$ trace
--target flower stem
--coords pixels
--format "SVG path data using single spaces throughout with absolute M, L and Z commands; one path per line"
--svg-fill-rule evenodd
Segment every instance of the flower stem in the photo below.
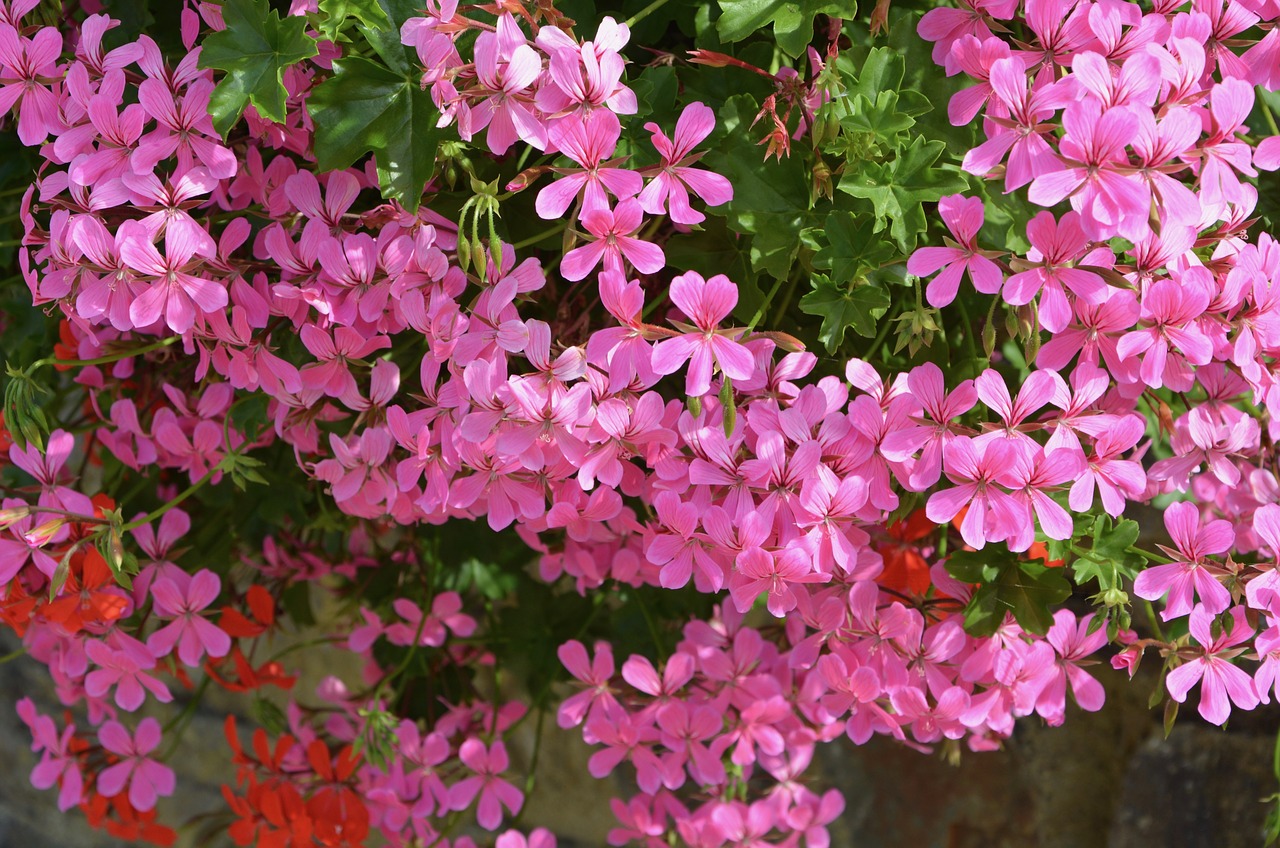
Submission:
M 624 25 L 630 28 L 645 18 L 653 12 L 659 9 L 666 4 L 669 0 L 654 0 L 650 4 L 625 21 Z

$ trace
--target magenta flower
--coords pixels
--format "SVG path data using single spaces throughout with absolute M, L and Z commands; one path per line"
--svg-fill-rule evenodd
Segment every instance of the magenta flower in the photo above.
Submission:
M 63 48 L 63 36 L 57 27 L 41 27 L 33 38 L 21 37 L 13 26 L 0 23 L 0 114 L 5 114 L 18 104 L 18 137 L 24 145 L 31 147 L 41 144 L 51 131 L 56 131 L 61 126 L 58 99 L 46 83 L 64 76 L 56 65 Z
M 621 124 L 612 111 L 596 109 L 581 118 L 571 116 L 553 126 L 550 132 L 551 140 L 561 153 L 581 166 L 581 170 L 554 168 L 555 172 L 564 174 L 563 178 L 543 188 L 537 196 L 535 208 L 539 216 L 548 220 L 561 218 L 579 195 L 583 196 L 583 212 L 608 208 L 607 191 L 620 199 L 634 197 L 643 187 L 643 178 L 634 171 L 618 167 L 609 167 L 605 161 L 614 154 L 621 132 Z
M 147 329 L 162 319 L 174 333 L 184 334 L 193 328 L 201 314 L 223 309 L 228 303 L 228 292 L 222 283 L 196 276 L 190 272 L 204 261 L 198 258 L 199 241 L 189 238 L 187 229 L 169 228 L 165 234 L 165 256 L 161 256 L 152 243 L 144 224 L 134 221 L 125 221 L 120 228 L 119 254 L 125 265 L 145 278 L 150 278 L 150 285 L 130 304 L 129 315 L 134 327 Z
M 171 623 L 154 632 L 147 640 L 147 647 L 158 659 L 167 656 L 177 645 L 179 658 L 186 666 L 197 667 L 206 653 L 213 658 L 225 657 L 231 646 L 231 638 L 199 613 L 215 601 L 221 589 L 221 582 L 215 573 L 203 568 L 192 577 L 180 571 L 156 580 L 150 590 L 155 603 L 154 610 L 159 618 L 173 619 Z
M 1138 133 L 1138 123 L 1131 108 L 1122 106 L 1104 109 L 1095 99 L 1073 101 L 1064 111 L 1062 122 L 1067 134 L 1060 143 L 1060 153 L 1068 162 L 1067 168 L 1038 175 L 1029 187 L 1028 200 L 1050 208 L 1070 196 L 1073 209 L 1080 213 L 1082 228 L 1090 238 L 1100 240 L 1120 236 L 1136 242 L 1150 231 L 1148 220 L 1151 202 L 1150 191 L 1142 181 L 1126 173 L 1129 163 L 1126 146 Z
M 983 224 L 984 210 L 982 201 L 977 198 L 966 198 L 959 194 L 943 197 L 938 204 L 939 212 L 955 240 L 947 239 L 947 247 L 920 247 L 908 259 L 907 271 L 922 278 L 942 270 L 927 286 L 926 297 L 931 306 L 940 308 L 954 301 L 962 275 L 967 271 L 976 290 L 988 294 L 999 292 L 1003 279 L 1003 273 L 997 264 L 981 252 L 976 243 L 977 236 Z
M 1034 263 L 1033 267 L 1015 274 L 1004 283 L 1003 298 L 1012 305 L 1026 305 L 1039 294 L 1038 312 L 1042 325 L 1051 333 L 1058 333 L 1066 329 L 1074 316 L 1065 292 L 1067 288 L 1080 299 L 1092 305 L 1099 305 L 1106 300 L 1108 289 L 1102 278 L 1096 274 L 1073 266 L 1084 254 L 1088 241 L 1080 224 L 1080 215 L 1069 211 L 1058 222 L 1050 212 L 1040 212 L 1027 226 L 1028 237 L 1034 247 L 1021 267 Z
M 1256 631 L 1247 621 L 1242 606 L 1231 610 L 1232 626 L 1216 637 L 1212 633 L 1213 614 L 1198 604 L 1190 614 L 1189 627 L 1192 636 L 1204 649 L 1204 655 L 1173 669 L 1166 677 L 1166 687 L 1175 701 L 1183 703 L 1188 692 L 1198 682 L 1202 685 L 1198 712 L 1205 720 L 1217 725 L 1225 724 L 1230 715 L 1232 702 L 1240 709 L 1250 710 L 1258 706 L 1259 700 L 1253 681 L 1248 674 L 1230 661 L 1246 649 L 1234 647 L 1249 641 Z
M 603 260 L 604 272 L 624 272 L 623 258 L 629 262 L 641 273 L 649 274 L 659 272 L 667 264 L 661 247 L 634 236 L 643 223 L 643 211 L 637 199 L 629 198 L 619 202 L 613 210 L 605 208 L 584 211 L 581 217 L 582 225 L 596 240 L 567 252 L 561 263 L 561 272 L 566 279 L 572 281 L 582 280 Z
M 97 791 L 107 797 L 118 795 L 127 788 L 129 802 L 134 809 L 144 812 L 154 809 L 158 797 L 171 796 L 175 789 L 175 775 L 173 769 L 147 757 L 161 742 L 161 726 L 155 718 L 145 718 L 139 724 L 133 736 L 118 722 L 108 721 L 99 728 L 98 737 L 102 747 L 122 761 L 101 770 L 97 780 Z
M 645 127 L 652 135 L 652 141 L 662 158 L 659 172 L 639 194 L 639 202 L 646 212 L 654 215 L 667 213 L 673 222 L 686 225 L 699 224 L 706 216 L 690 207 L 688 194 L 690 189 L 710 206 L 718 206 L 733 199 L 733 187 L 725 177 L 705 169 L 691 167 L 698 157 L 692 154 L 693 148 L 710 134 L 716 124 L 714 111 L 699 101 L 686 106 L 677 122 L 673 140 L 667 137 L 655 123 L 646 123 Z
M 1105 693 L 1101 684 L 1081 667 L 1088 658 L 1108 642 L 1106 627 L 1099 627 L 1090 634 L 1089 627 L 1094 618 L 1092 613 L 1078 619 L 1070 610 L 1058 610 L 1054 615 L 1054 623 L 1046 634 L 1046 638 L 1058 654 L 1056 674 L 1046 685 L 1037 702 L 1037 711 L 1051 724 L 1061 723 L 1065 711 L 1066 688 L 1069 682 L 1074 701 L 1084 710 L 1092 712 L 1101 709 L 1105 699 Z
M 1169 505 L 1164 512 L 1164 523 L 1177 549 L 1159 546 L 1175 562 L 1148 567 L 1137 576 L 1134 586 L 1134 593 L 1147 600 L 1157 600 L 1167 592 L 1169 596 L 1161 616 L 1165 621 L 1185 615 L 1192 610 L 1193 594 L 1199 597 L 1201 607 L 1210 615 L 1216 615 L 1227 609 L 1231 601 L 1230 593 L 1215 576 L 1217 566 L 1207 558 L 1227 552 L 1235 542 L 1235 532 L 1229 520 L 1214 520 L 1201 527 L 1199 509 L 1195 504 L 1182 502 Z
M 651 365 L 658 375 L 674 374 L 685 362 L 689 362 L 685 390 L 689 397 L 700 397 L 708 393 L 714 365 L 732 380 L 747 380 L 754 371 L 754 362 L 750 350 L 727 335 L 731 331 L 721 330 L 718 326 L 732 311 L 738 300 L 738 289 L 725 275 L 717 275 L 705 280 L 696 272 L 690 271 L 672 280 L 669 293 L 672 302 L 693 321 L 694 327 L 679 326 L 686 331 L 676 338 L 663 340 L 654 346 Z
M 737 570 L 729 578 L 729 588 L 732 599 L 740 612 L 747 612 L 761 593 L 767 592 L 767 608 L 772 615 L 781 618 L 796 606 L 797 600 L 791 584 L 829 582 L 831 575 L 813 572 L 811 555 L 801 547 L 790 547 L 777 552 L 770 552 L 758 547 L 750 547 L 739 554 L 736 559 Z
M 1121 458 L 1125 452 L 1133 448 L 1145 434 L 1145 420 L 1137 415 L 1123 418 L 1096 438 L 1093 447 L 1093 456 L 1088 458 L 1085 470 L 1071 487 L 1068 498 L 1069 508 L 1078 513 L 1087 512 L 1093 504 L 1095 484 L 1105 511 L 1114 518 L 1123 512 L 1126 499 L 1140 497 L 1146 486 L 1147 478 L 1140 461 Z
M 1209 308 L 1212 292 L 1216 287 L 1211 274 L 1205 268 L 1187 268 L 1179 279 L 1161 278 L 1152 284 L 1142 299 L 1141 318 L 1148 327 L 1130 332 L 1119 339 L 1116 350 L 1123 360 L 1142 354 L 1140 373 L 1143 382 L 1154 389 L 1167 385 L 1178 392 L 1190 389 L 1193 378 L 1191 365 L 1207 365 L 1213 358 L 1213 343 L 1195 321 Z
M 1023 448 L 1010 440 L 996 439 L 983 443 L 967 438 L 956 438 L 945 446 L 943 453 L 945 475 L 957 486 L 931 494 L 926 506 L 927 518 L 937 524 L 948 524 L 963 508 L 968 507 L 961 525 L 961 535 L 970 547 L 980 550 L 990 541 L 1001 541 L 1017 533 L 1029 519 L 1023 506 L 1001 487 L 1010 488 L 1018 484 L 1012 473 L 1015 463 L 1013 454 Z
M 459 117 L 459 129 L 463 139 L 469 141 L 475 133 L 488 126 L 487 142 L 492 153 L 503 155 L 518 138 L 540 150 L 545 148 L 547 140 L 544 124 L 533 113 L 526 91 L 537 79 L 543 70 L 541 58 L 527 42 L 510 12 L 499 17 L 496 32 L 482 32 L 475 41 L 475 69 L 481 93 L 486 96 L 482 102 L 463 111 Z
M 165 684 L 148 672 L 155 667 L 156 661 L 152 653 L 140 642 L 117 631 L 112 635 L 118 647 L 112 648 L 105 642 L 95 639 L 87 640 L 84 645 L 86 656 L 100 668 L 88 672 L 84 682 L 85 691 L 91 698 L 104 698 L 115 687 L 115 703 L 122 709 L 132 712 L 143 706 L 148 691 L 160 702 L 169 703 L 173 697 Z
M 991 172 L 1008 156 L 1005 177 L 1005 192 L 1019 188 L 1041 175 L 1062 169 L 1062 165 L 1043 136 L 1049 126 L 1044 122 L 1070 99 L 1068 90 L 1059 83 L 1037 83 L 1029 87 L 1025 67 L 1020 57 L 1001 58 L 992 63 L 989 78 L 994 98 L 1010 116 L 1001 123 L 1008 128 L 995 129 L 989 139 L 966 154 L 963 161 L 963 169 L 969 173 L 985 175 Z
M 65 813 L 83 801 L 84 776 L 80 757 L 71 745 L 75 734 L 75 725 L 69 722 L 60 734 L 53 719 L 47 716 L 38 714 L 30 698 L 22 698 L 16 705 L 19 716 L 31 731 L 33 739 L 32 750 L 41 753 L 41 761 L 31 770 L 30 781 L 36 789 L 46 790 L 59 785 L 58 808 Z
M 560 661 L 575 679 L 586 685 L 585 689 L 565 700 L 560 706 L 557 719 L 560 727 L 565 728 L 573 727 L 598 717 L 606 719 L 621 709 L 611 685 L 611 680 L 614 674 L 614 662 L 610 644 L 602 641 L 596 644 L 594 660 L 589 660 L 586 648 L 576 640 L 572 640 L 559 647 L 557 654 Z
M 491 831 L 496 830 L 502 822 L 502 807 L 506 808 L 512 816 L 517 815 L 522 807 L 524 796 L 514 785 L 500 776 L 508 768 L 509 760 L 503 742 L 497 741 L 487 749 L 481 740 L 473 737 L 463 742 L 459 751 L 459 757 L 466 766 L 477 774 L 463 779 L 451 787 L 449 793 L 450 803 L 454 810 L 466 810 L 479 795 L 476 817 L 479 826 Z

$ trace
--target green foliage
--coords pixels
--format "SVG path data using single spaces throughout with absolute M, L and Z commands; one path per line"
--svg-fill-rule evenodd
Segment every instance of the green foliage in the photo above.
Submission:
M 337 41 L 340 33 L 349 21 L 354 20 L 367 28 L 389 30 L 393 25 L 387 13 L 376 0 L 319 0 L 318 7 L 324 18 L 320 23 L 319 28 L 322 35 L 332 41 Z
M 876 232 L 882 231 L 887 224 L 894 241 L 904 253 L 914 249 L 917 234 L 925 230 L 927 224 L 923 207 L 925 202 L 935 202 L 943 196 L 962 190 L 967 185 L 959 173 L 932 167 L 945 148 L 942 142 L 916 136 L 907 147 L 899 150 L 891 162 L 869 164 L 858 173 L 847 173 L 838 186 L 841 191 L 872 202 L 875 210 Z
M 814 289 L 801 299 L 799 306 L 804 313 L 823 317 L 819 338 L 829 352 L 834 353 L 843 342 L 846 329 L 851 328 L 862 337 L 871 338 L 877 334 L 876 321 L 884 316 L 891 303 L 889 295 L 884 289 L 873 283 L 850 286 L 839 286 L 823 275 L 813 275 Z
M 777 44 L 790 57 L 799 57 L 813 39 L 815 15 L 823 14 L 851 20 L 856 14 L 856 4 L 850 0 L 833 0 L 826 2 L 819 0 L 719 0 L 721 12 L 715 28 L 724 42 L 738 42 L 770 25 Z
M 281 19 L 278 12 L 269 8 L 267 0 L 226 0 L 222 7 L 226 30 L 211 35 L 204 40 L 200 58 L 200 67 L 226 71 L 212 95 L 210 109 L 215 128 L 225 136 L 250 102 L 264 118 L 277 122 L 284 122 L 287 92 L 282 81 L 285 68 L 318 54 L 317 42 L 306 33 L 307 20 L 298 16 Z
M 1059 568 L 1053 568 L 1039 562 L 1021 560 L 1006 548 L 999 546 L 980 551 L 963 551 L 952 554 L 946 561 L 947 571 L 958 580 L 977 585 L 964 611 L 964 626 L 966 631 L 977 636 L 992 635 L 1004 621 L 1006 613 L 1011 613 L 1019 625 L 1029 633 L 1044 634 L 1053 623 L 1052 613 L 1071 593 L 1071 587 Z
M 438 115 L 430 96 L 420 85 L 420 71 L 399 40 L 399 19 L 389 4 L 383 11 L 397 23 L 392 31 L 376 30 L 362 24 L 359 28 L 379 60 L 355 56 L 333 61 L 334 75 L 312 91 L 307 108 L 317 126 L 325 129 L 314 138 L 317 166 L 324 171 L 351 167 L 369 153 L 374 154 L 383 196 L 398 201 L 411 212 L 417 211 L 424 187 L 434 174 L 439 134 L 435 124 Z

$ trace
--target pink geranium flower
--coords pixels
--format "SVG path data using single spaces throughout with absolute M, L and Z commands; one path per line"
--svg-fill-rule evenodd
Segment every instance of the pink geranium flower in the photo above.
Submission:
M 927 277 L 941 269 L 941 273 L 930 282 L 925 290 L 929 304 L 939 308 L 954 302 L 962 275 L 967 271 L 976 290 L 988 294 L 999 292 L 1003 279 L 1003 274 L 999 266 L 979 250 L 975 241 L 983 223 L 984 209 L 982 201 L 977 198 L 966 198 L 961 195 L 948 195 L 939 201 L 937 208 L 955 241 L 948 239 L 946 247 L 920 247 L 912 254 L 907 265 L 908 272 L 921 277 Z
M 173 572 L 155 581 L 150 590 L 155 603 L 154 609 L 158 617 L 173 620 L 152 634 L 147 641 L 147 648 L 158 658 L 166 657 L 177 646 L 179 658 L 186 666 L 197 667 L 205 654 L 214 658 L 226 656 L 231 646 L 231 639 L 225 632 L 199 614 L 216 600 L 221 588 L 221 581 L 211 570 L 203 569 L 191 576 L 181 572 Z
M 718 366 L 722 373 L 734 380 L 747 380 L 754 371 L 754 360 L 748 348 L 731 338 L 718 326 L 732 311 L 738 300 L 738 288 L 723 274 L 706 279 L 691 270 L 674 279 L 670 288 L 671 301 L 694 322 L 681 336 L 659 342 L 653 349 L 652 365 L 655 372 L 662 375 L 674 373 L 689 361 L 685 390 L 688 396 L 699 397 L 709 392 L 713 367 Z
M 455 810 L 466 810 L 479 795 L 476 819 L 478 824 L 489 831 L 496 830 L 503 820 L 502 807 L 506 808 L 512 816 L 518 815 L 525 797 L 514 785 L 500 776 L 508 769 L 509 761 L 504 744 L 500 741 L 494 742 L 488 749 L 479 739 L 472 737 L 463 742 L 459 751 L 459 757 L 466 766 L 477 774 L 463 779 L 451 787 L 449 796 L 451 805 Z
M 733 187 L 725 177 L 705 169 L 692 167 L 697 158 L 692 152 L 694 147 L 708 136 L 715 127 L 715 113 L 700 101 L 687 105 L 677 122 L 673 139 L 667 137 L 655 123 L 646 123 L 645 128 L 651 132 L 653 144 L 662 157 L 659 172 L 640 193 L 639 202 L 647 213 L 657 215 L 666 212 L 673 222 L 689 225 L 701 223 L 706 216 L 690 207 L 688 193 L 690 189 L 710 206 L 718 206 L 733 199 Z
M 561 263 L 561 272 L 567 280 L 574 281 L 583 279 L 602 261 L 606 273 L 624 272 L 623 260 L 630 262 L 638 272 L 649 274 L 659 272 L 666 264 L 665 255 L 660 247 L 635 236 L 643 222 L 642 208 L 637 200 L 628 198 L 619 202 L 614 209 L 602 208 L 585 211 L 581 217 L 582 225 L 596 240 L 567 252 Z
M 1230 716 L 1232 704 L 1241 709 L 1250 710 L 1258 706 L 1259 700 L 1253 681 L 1245 671 L 1230 661 L 1246 649 L 1236 647 L 1250 640 L 1254 634 L 1254 628 L 1247 623 L 1242 606 L 1231 610 L 1231 626 L 1215 637 L 1212 631 L 1214 615 L 1199 604 L 1190 614 L 1189 627 L 1192 637 L 1204 648 L 1204 655 L 1181 665 L 1169 672 L 1166 678 L 1167 689 L 1175 701 L 1183 703 L 1189 690 L 1198 682 L 1202 685 L 1198 711 L 1205 720 L 1217 725 L 1223 725 Z
M 161 742 L 161 726 L 155 718 L 145 718 L 140 722 L 133 736 L 115 720 L 104 723 L 98 733 L 99 741 L 106 750 L 120 758 L 119 762 L 104 769 L 98 776 L 96 790 L 104 796 L 113 797 L 128 789 L 128 799 L 134 809 L 144 812 L 154 809 L 158 797 L 171 796 L 175 789 L 175 775 L 172 769 L 147 757 Z

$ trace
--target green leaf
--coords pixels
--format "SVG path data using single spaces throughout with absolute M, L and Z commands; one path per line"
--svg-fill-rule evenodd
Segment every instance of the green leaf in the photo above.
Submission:
M 813 19 L 818 13 L 849 20 L 856 15 L 856 4 L 850 0 L 739 0 L 719 0 L 722 13 L 715 26 L 722 41 L 733 42 L 743 40 L 771 23 L 778 46 L 791 57 L 799 57 L 814 38 Z
M 877 285 L 870 283 L 851 288 L 846 286 L 837 286 L 823 275 L 813 275 L 814 288 L 800 300 L 799 307 L 804 313 L 823 317 L 819 338 L 830 354 L 834 353 L 843 342 L 846 329 L 852 327 L 855 332 L 866 338 L 873 338 L 876 334 L 876 321 L 883 317 L 891 303 L 888 293 Z
M 365 26 L 373 30 L 390 29 L 393 25 L 385 10 L 374 0 L 319 0 L 318 9 L 327 16 L 319 25 L 320 32 L 331 41 L 336 41 L 339 31 L 349 19 L 355 19 Z
M 308 109 L 319 130 L 314 138 L 317 166 L 322 170 L 346 169 L 370 153 L 375 154 L 380 184 L 384 197 L 397 200 L 409 211 L 416 212 L 425 186 L 434 173 L 436 149 L 439 137 L 434 106 L 429 93 L 421 89 L 417 75 L 410 69 L 400 72 L 360 56 L 333 61 L 334 76 L 316 88 L 308 100 Z
M 881 91 L 874 99 L 858 93 L 853 102 L 853 113 L 840 121 L 844 128 L 853 132 L 863 132 L 872 134 L 886 142 L 893 143 L 899 133 L 904 132 L 915 124 L 914 118 L 899 110 L 899 95 L 897 91 Z
M 877 232 L 889 225 L 891 234 L 904 254 L 914 248 L 916 234 L 925 230 L 927 223 L 922 204 L 936 201 L 945 195 L 963 190 L 967 183 L 957 172 L 932 166 L 946 147 L 943 142 L 916 136 L 908 146 L 901 150 L 891 163 L 865 162 L 860 169 L 850 169 L 837 188 L 853 196 L 871 201 L 875 210 Z
M 222 7 L 226 30 L 209 35 L 203 43 L 199 66 L 227 72 L 212 93 L 209 109 L 216 129 L 224 136 L 239 119 L 250 102 L 266 120 L 284 122 L 287 93 L 283 83 L 283 71 L 288 67 L 318 53 L 317 41 L 306 33 L 307 21 L 302 17 L 292 16 L 282 20 L 277 12 L 271 9 L 266 0 L 226 0 Z
M 1006 549 L 989 549 L 985 551 L 958 552 L 947 558 L 946 568 L 957 580 L 978 585 L 965 609 L 964 628 L 972 634 L 980 636 L 991 635 L 1003 623 L 1006 613 L 1011 613 L 1025 631 L 1044 634 L 1053 623 L 1053 611 L 1071 594 L 1071 587 L 1058 568 L 1050 568 L 1035 562 L 1020 561 Z
M 825 226 L 820 234 L 826 236 L 829 243 L 818 251 L 813 258 L 813 265 L 820 269 L 831 270 L 834 281 L 845 282 L 853 280 L 893 258 L 897 254 L 892 245 L 882 238 L 876 237 L 872 220 L 867 217 L 843 211 L 835 211 L 827 216 Z

